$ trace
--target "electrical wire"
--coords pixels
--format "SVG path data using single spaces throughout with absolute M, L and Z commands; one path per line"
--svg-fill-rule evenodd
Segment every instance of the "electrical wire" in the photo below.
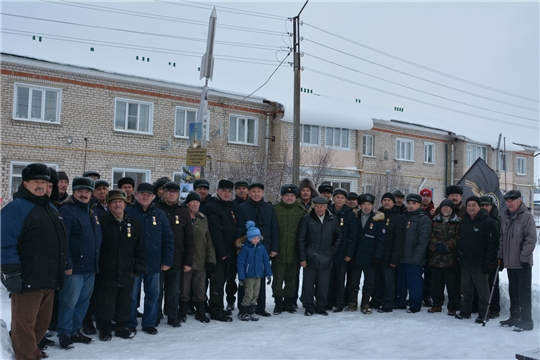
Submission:
M 517 118 L 530 121 L 538 122 L 538 119 L 529 118 L 502 112 L 479 106 L 453 99 L 421 90 L 389 80 L 376 76 L 357 70 L 317 56 L 304 52 L 304 55 L 310 56 L 321 61 L 358 73 L 386 82 L 411 90 L 419 92 L 428 95 L 441 99 L 460 104 L 487 111 Z
M 515 94 L 478 83 L 465 79 L 434 69 L 428 67 L 405 59 L 385 52 L 363 44 L 328 31 L 318 27 L 305 22 L 302 23 L 302 24 L 338 38 L 358 46 L 362 47 L 380 54 L 394 59 L 408 64 L 437 74 L 443 76 L 475 86 L 510 96 L 526 100 L 535 102 L 540 103 L 540 100 L 526 97 L 521 95 Z
M 538 108 L 533 108 L 503 101 L 460 89 L 414 75 L 371 61 L 332 47 L 306 38 L 304 36 L 303 40 L 337 52 L 368 63 L 405 75 L 410 77 L 430 83 L 436 85 L 449 89 L 460 92 L 487 100 L 514 107 L 536 112 L 540 111 Z
M 497 119 L 467 112 L 431 103 L 402 95 L 388 91 L 384 90 L 360 83 L 356 82 L 352 80 L 340 77 L 307 67 L 304 66 L 304 70 L 311 71 L 311 72 L 341 81 L 366 88 L 372 90 L 401 98 L 426 105 L 466 115 L 484 119 L 496 122 L 514 126 L 523 128 L 532 129 L 538 131 L 538 126 L 533 126 L 521 124 L 514 122 Z
M 281 67 L 286 59 L 290 56 L 291 52 L 289 51 L 276 68 L 271 74 L 267 80 L 259 87 L 254 91 L 240 100 L 241 101 L 242 101 L 251 96 L 267 84 L 280 67 Z

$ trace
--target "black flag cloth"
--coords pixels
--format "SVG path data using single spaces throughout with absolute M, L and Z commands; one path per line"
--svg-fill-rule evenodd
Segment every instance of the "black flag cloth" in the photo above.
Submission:
M 457 184 L 463 188 L 463 202 L 465 202 L 467 198 L 473 195 L 480 197 L 481 196 L 491 196 L 493 199 L 501 215 L 506 208 L 506 204 L 503 198 L 503 194 L 500 190 L 499 178 L 495 171 L 488 166 L 483 159 L 478 158 L 465 174 L 463 176 Z

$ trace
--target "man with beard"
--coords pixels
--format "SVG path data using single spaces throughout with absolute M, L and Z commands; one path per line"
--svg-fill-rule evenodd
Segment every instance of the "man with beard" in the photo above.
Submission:
M 248 186 L 249 194 L 249 199 L 238 207 L 238 238 L 242 237 L 246 235 L 246 229 L 245 224 L 250 220 L 254 222 L 256 227 L 260 230 L 263 240 L 262 242 L 271 260 L 279 253 L 279 229 L 275 212 L 274 207 L 264 200 L 264 184 L 255 181 Z M 266 312 L 265 308 L 266 300 L 266 290 L 265 277 L 260 278 L 261 284 L 259 291 L 258 302 L 256 309 L 256 314 L 265 317 L 270 316 L 270 313 Z M 243 293 L 243 289 L 239 289 L 239 301 L 242 302 Z
M 73 349 L 73 342 L 88 344 L 94 340 L 81 333 L 82 323 L 87 311 L 94 288 L 96 274 L 99 270 L 99 255 L 102 239 L 101 228 L 97 214 L 91 211 L 90 204 L 94 187 L 94 180 L 87 177 L 76 177 L 72 183 L 73 194 L 61 203 L 60 212 L 64 220 L 68 237 L 68 244 L 67 263 L 65 269 L 64 287 L 59 293 L 59 303 L 57 331 L 61 349 Z
M 108 212 L 100 218 L 103 238 L 99 261 L 100 271 L 97 276 L 97 296 L 96 319 L 99 326 L 99 340 L 108 342 L 112 337 L 112 321 L 115 321 L 115 336 L 126 339 L 132 338 L 135 334 L 127 329 L 127 322 L 130 316 L 132 292 L 134 278 L 144 274 L 146 262 L 142 234 L 140 226 L 136 219 L 128 215 L 125 210 L 128 203 L 124 190 L 117 189 L 110 191 L 107 195 Z
M 300 203 L 305 207 L 306 212 L 312 211 L 313 207 L 312 199 L 320 195 L 315 188 L 313 181 L 307 178 L 305 178 L 299 182 L 299 199 L 296 201 Z
M 33 163 L 22 168 L 22 182 L 10 203 L 1 209 L 0 215 L 1 227 L 1 260 L 2 280 L 11 298 L 11 339 L 16 359 L 40 359 L 48 356 L 37 347 L 38 342 L 45 336 L 51 318 L 54 295 L 54 290 L 62 287 L 67 243 L 67 238 L 60 214 L 49 202 L 46 192 L 46 185 L 50 178 L 49 168 L 43 163 Z
M 295 201 L 298 194 L 298 187 L 293 184 L 285 184 L 280 188 L 281 200 L 274 207 L 279 228 L 279 250 L 272 262 L 272 270 L 274 277 L 272 285 L 272 290 L 276 305 L 273 314 L 278 316 L 284 310 L 290 313 L 297 313 L 293 305 L 296 301 L 296 297 L 298 292 L 298 278 L 299 272 L 298 255 L 296 237 L 299 223 L 302 217 L 306 214 L 306 209 L 299 203 Z

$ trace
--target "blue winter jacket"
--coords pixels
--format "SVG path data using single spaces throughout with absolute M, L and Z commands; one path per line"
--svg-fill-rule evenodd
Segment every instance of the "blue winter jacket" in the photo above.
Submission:
M 135 202 L 127 207 L 125 211 L 136 219 L 141 226 L 146 257 L 146 274 L 158 273 L 161 269 L 161 265 L 172 266 L 174 251 L 174 238 L 173 233 L 165 212 L 155 207 L 153 202 L 147 210 L 148 211 L 144 211 L 139 203 Z
M 248 239 L 244 244 L 238 255 L 237 264 L 238 280 L 244 280 L 247 278 L 259 278 L 268 276 L 272 276 L 272 272 L 269 257 L 265 247 L 260 242 L 256 245 L 253 245 Z
M 102 239 L 102 234 L 98 216 L 95 212 L 90 210 L 90 204 L 86 204 L 79 201 L 71 195 L 64 201 L 60 205 L 59 211 L 63 218 L 65 225 L 68 238 L 68 246 L 66 270 L 73 269 L 74 274 L 93 272 L 99 272 L 99 256 Z

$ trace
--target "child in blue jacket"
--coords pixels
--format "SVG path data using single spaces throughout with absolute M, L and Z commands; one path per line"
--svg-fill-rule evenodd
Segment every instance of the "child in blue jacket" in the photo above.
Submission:
M 238 316 L 241 321 L 258 321 L 259 318 L 255 316 L 255 308 L 257 304 L 257 300 L 261 284 L 261 277 L 268 277 L 269 283 L 271 280 L 272 272 L 269 257 L 266 248 L 261 244 L 262 238 L 260 231 L 252 220 L 246 223 L 247 233 L 247 239 L 238 255 L 237 266 L 239 285 L 245 287 L 245 294 L 241 303 Z

